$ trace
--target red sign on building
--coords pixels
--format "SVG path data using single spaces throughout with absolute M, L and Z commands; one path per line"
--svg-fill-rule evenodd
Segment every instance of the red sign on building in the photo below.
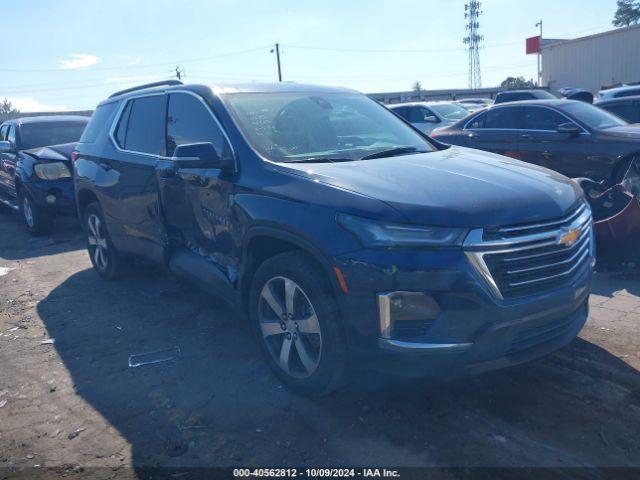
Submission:
M 541 37 L 539 36 L 534 36 L 536 37 L 531 37 L 526 39 L 526 54 L 533 54 L 540 53 L 540 41 Z

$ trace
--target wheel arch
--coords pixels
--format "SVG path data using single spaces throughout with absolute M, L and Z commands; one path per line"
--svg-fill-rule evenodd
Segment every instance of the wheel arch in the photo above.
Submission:
M 84 215 L 84 211 L 89 204 L 96 202 L 98 202 L 98 199 L 94 192 L 88 189 L 82 189 L 77 192 L 76 198 L 77 196 L 77 207 L 79 218 L 82 219 Z
M 339 286 L 331 263 L 323 252 L 311 242 L 292 233 L 270 227 L 254 227 L 247 232 L 244 239 L 242 251 L 242 262 L 240 271 L 238 288 L 242 307 L 245 313 L 248 313 L 250 288 L 253 277 L 259 266 L 268 259 L 278 254 L 290 251 L 299 251 L 305 254 L 324 271 L 333 291 L 336 292 Z

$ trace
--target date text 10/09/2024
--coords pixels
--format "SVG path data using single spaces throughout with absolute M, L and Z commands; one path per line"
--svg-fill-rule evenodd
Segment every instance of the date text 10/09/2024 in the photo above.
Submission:
M 357 477 L 368 478 L 399 478 L 401 474 L 396 470 L 382 468 L 307 468 L 303 469 L 289 468 L 259 468 L 255 469 L 241 468 L 233 470 L 233 476 L 236 478 L 248 477 L 261 478 L 353 478 Z

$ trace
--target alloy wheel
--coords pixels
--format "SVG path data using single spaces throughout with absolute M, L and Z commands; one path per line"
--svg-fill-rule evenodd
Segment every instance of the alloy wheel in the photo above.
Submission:
M 300 286 L 291 279 L 284 277 L 274 277 L 267 282 L 262 289 L 259 299 L 258 316 L 262 336 L 268 350 L 276 364 L 287 374 L 297 378 L 306 378 L 312 375 L 319 366 L 322 350 L 322 336 L 317 315 L 309 298 Z
M 27 196 L 24 196 L 22 202 L 23 214 L 26 222 L 30 229 L 34 227 L 34 222 L 33 211 L 31 207 L 30 202 Z
M 107 241 L 102 230 L 101 220 L 98 216 L 92 213 L 87 218 L 87 237 L 90 254 L 97 268 L 101 270 L 106 270 L 108 264 L 107 251 L 108 250 Z

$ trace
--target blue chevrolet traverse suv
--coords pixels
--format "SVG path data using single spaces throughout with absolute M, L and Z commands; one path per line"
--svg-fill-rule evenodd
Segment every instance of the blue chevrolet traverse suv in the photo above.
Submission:
M 127 256 L 144 257 L 192 280 L 240 309 L 249 318 L 265 357 L 275 372 L 291 387 L 313 395 L 330 392 L 347 381 L 350 364 L 420 376 L 452 376 L 506 367 L 539 357 L 567 344 L 576 336 L 587 319 L 594 255 L 591 212 L 577 184 L 549 170 L 490 153 L 436 143 L 375 101 L 351 90 L 286 83 L 221 86 L 187 85 L 169 80 L 119 92 L 99 104 L 77 147 L 74 175 L 78 209 L 84 225 L 89 255 L 97 273 L 111 280 L 119 274 Z

